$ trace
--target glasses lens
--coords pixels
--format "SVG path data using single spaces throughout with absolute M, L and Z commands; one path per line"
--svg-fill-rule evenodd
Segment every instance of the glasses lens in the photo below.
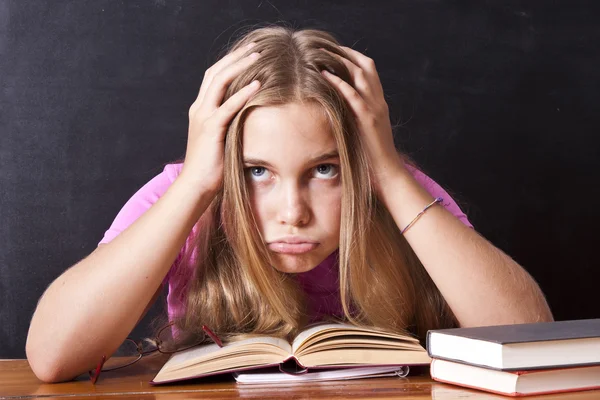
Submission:
M 140 358 L 140 354 L 136 344 L 133 340 L 129 340 L 129 339 L 124 341 L 114 354 L 106 361 L 102 368 L 102 371 L 108 371 L 113 369 L 117 369 L 131 364 L 135 362 Z

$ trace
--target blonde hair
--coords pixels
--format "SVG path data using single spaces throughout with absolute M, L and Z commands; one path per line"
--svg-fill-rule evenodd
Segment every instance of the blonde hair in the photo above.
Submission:
M 233 81 L 226 92 L 224 101 L 254 79 L 261 81 L 261 87 L 229 125 L 226 138 L 223 188 L 201 218 L 191 251 L 184 258 L 180 267 L 193 272 L 185 294 L 185 315 L 176 321 L 179 330 L 198 335 L 203 324 L 211 327 L 218 335 L 226 337 L 238 334 L 267 334 L 290 338 L 307 324 L 304 296 L 293 276 L 278 271 L 271 266 L 269 253 L 262 240 L 249 205 L 242 158 L 242 137 L 244 122 L 249 112 L 256 107 L 275 106 L 296 102 L 317 104 L 328 120 L 338 148 L 342 181 L 341 221 L 339 247 L 339 289 L 345 318 L 348 322 L 396 332 L 411 332 L 423 339 L 428 329 L 455 326 L 456 320 L 445 301 L 396 225 L 390 214 L 375 195 L 369 176 L 369 165 L 351 110 L 345 101 L 320 73 L 325 68 L 351 84 L 351 76 L 343 63 L 319 48 L 347 57 L 335 38 L 327 32 L 312 29 L 298 30 L 281 26 L 270 26 L 253 30 L 236 41 L 229 51 L 233 51 L 254 41 L 256 45 L 250 52 L 259 51 L 262 57 Z

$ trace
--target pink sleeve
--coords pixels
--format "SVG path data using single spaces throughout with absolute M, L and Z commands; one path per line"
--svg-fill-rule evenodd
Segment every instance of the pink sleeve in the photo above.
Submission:
M 473 226 L 469 221 L 466 215 L 452 198 L 441 186 L 428 176 L 421 171 L 407 164 L 407 167 L 417 181 L 434 197 L 443 197 L 443 206 L 468 227 L 473 228 Z
M 103 238 L 98 244 L 110 242 L 142 215 L 164 194 L 173 182 L 178 174 L 179 170 L 179 164 L 167 164 L 163 171 L 148 182 L 133 195 L 120 210 L 109 229 L 105 233 Z

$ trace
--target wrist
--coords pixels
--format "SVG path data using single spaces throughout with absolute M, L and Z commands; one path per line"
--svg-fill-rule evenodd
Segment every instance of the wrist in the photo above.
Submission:
M 403 228 L 408 225 L 417 214 L 422 211 L 424 207 L 432 202 L 434 198 L 415 178 L 408 168 L 403 167 L 387 177 L 382 183 L 382 190 L 380 193 L 380 199 L 388 210 L 390 210 L 399 226 Z
M 372 170 L 374 181 L 376 191 L 381 195 L 386 186 L 392 182 L 405 174 L 410 174 L 410 172 L 406 169 L 403 157 L 395 151 L 393 155 L 387 156 L 377 163 L 372 163 Z
M 168 190 L 172 195 L 180 200 L 182 209 L 191 209 L 197 220 L 203 214 L 217 194 L 218 190 L 212 189 L 194 179 L 190 179 L 186 175 L 180 174 L 175 180 Z
M 220 186 L 220 181 L 216 180 L 210 180 L 206 179 L 205 174 L 188 171 L 184 167 L 177 177 L 174 183 L 177 182 L 179 186 L 188 188 L 191 191 L 196 192 L 198 196 L 207 196 L 214 197 L 218 193 Z

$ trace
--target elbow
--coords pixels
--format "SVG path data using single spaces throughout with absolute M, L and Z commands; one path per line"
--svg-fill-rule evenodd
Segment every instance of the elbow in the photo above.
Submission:
M 554 318 L 552 313 L 549 308 L 547 308 L 543 311 L 545 312 L 540 313 L 539 317 L 537 322 L 554 322 Z
M 59 382 L 59 368 L 57 368 L 56 363 L 52 362 L 49 357 L 45 356 L 48 354 L 40 354 L 40 351 L 34 348 L 29 337 L 28 337 L 26 345 L 26 356 L 30 367 L 37 378 L 45 383 L 54 383 Z
M 30 367 L 31 366 L 32 370 L 37 378 L 44 383 L 58 383 L 67 381 L 70 379 L 62 379 L 58 369 L 51 368 L 50 366 L 41 364 L 36 364 L 29 362 Z
M 546 303 L 536 305 L 535 304 L 520 312 L 513 316 L 512 321 L 508 324 L 513 324 L 517 323 L 519 324 L 538 323 L 553 322 L 554 320 L 552 313 Z
M 554 319 L 552 313 L 547 305 L 541 305 L 534 310 L 532 310 L 519 318 L 516 323 L 522 323 L 520 324 L 529 323 L 535 323 L 554 322 Z
M 45 383 L 57 383 L 72 380 L 75 376 L 67 376 L 64 363 L 55 349 L 46 348 L 42 345 L 36 345 L 29 335 L 25 347 L 27 360 L 35 376 L 41 381 Z
M 537 309 L 537 313 L 534 315 L 538 318 L 532 322 L 554 322 L 553 314 L 547 301 L 540 289 L 539 295 L 536 300 Z

